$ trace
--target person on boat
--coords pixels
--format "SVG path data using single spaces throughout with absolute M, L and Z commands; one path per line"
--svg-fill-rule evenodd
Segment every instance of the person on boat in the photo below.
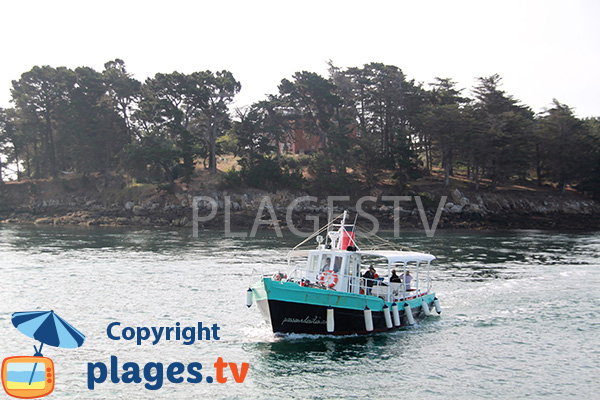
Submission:
M 376 272 L 373 266 L 370 266 L 368 270 L 363 274 L 363 277 L 366 281 L 366 285 L 367 291 L 366 289 L 366 294 L 369 295 L 371 294 L 373 283 L 374 285 L 375 274 Z
M 397 275 L 395 270 L 391 270 L 392 274 L 390 277 L 390 283 L 399 283 L 401 282 L 401 278 Z
M 327 257 L 323 266 L 321 269 L 321 272 L 327 271 L 331 269 L 331 259 L 328 257 Z
M 408 269 L 403 277 L 403 281 L 405 285 L 405 288 L 407 291 L 411 291 L 411 282 L 413 278 L 410 274 L 410 272 Z

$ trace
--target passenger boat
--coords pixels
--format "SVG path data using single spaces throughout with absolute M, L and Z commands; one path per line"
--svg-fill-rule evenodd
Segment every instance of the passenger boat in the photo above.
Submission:
M 261 273 L 260 279 L 250 285 L 246 301 L 249 308 L 254 302 L 275 334 L 293 333 L 346 335 L 388 331 L 413 324 L 436 312 L 441 314 L 440 303 L 431 289 L 430 266 L 435 257 L 429 254 L 411 251 L 406 249 L 395 250 L 360 247 L 355 236 L 356 221 L 352 224 L 347 223 L 349 213 L 345 212 L 292 250 L 288 256 L 290 272 L 265 275 Z M 299 247 L 313 238 L 317 240 L 317 248 L 306 252 L 298 251 Z M 302 264 L 294 265 L 291 260 L 299 254 L 306 258 Z M 375 271 L 372 275 L 367 272 L 370 268 Z M 325 238 L 320 234 L 326 232 Z

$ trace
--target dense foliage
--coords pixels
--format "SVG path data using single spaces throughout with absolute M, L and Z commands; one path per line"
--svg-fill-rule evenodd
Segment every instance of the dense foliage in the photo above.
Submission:
M 178 179 L 190 183 L 199 161 L 212 173 L 217 172 L 217 156 L 228 151 L 239 157 L 239 169 L 226 172 L 224 181 L 231 186 L 244 185 L 268 189 L 283 187 L 302 188 L 322 192 L 351 193 L 359 189 L 372 190 L 384 181 L 402 188 L 410 180 L 440 167 L 448 187 L 451 178 L 459 169 L 478 190 L 482 183 L 491 188 L 517 180 L 536 180 L 539 185 L 553 184 L 562 192 L 569 185 L 595 197 L 600 197 L 600 122 L 598 118 L 578 119 L 568 106 L 555 100 L 547 110 L 537 114 L 501 89 L 501 78 L 497 75 L 478 78 L 469 98 L 451 79 L 439 78 L 428 85 L 409 80 L 398 67 L 376 63 L 344 69 L 331 65 L 328 79 L 312 72 L 303 71 L 281 81 L 278 92 L 244 109 L 230 110 L 230 104 L 241 87 L 230 72 L 159 73 L 142 83 L 132 77 L 121 59 L 107 62 L 102 73 L 86 67 L 71 70 L 63 67 L 36 66 L 12 83 L 13 108 L 0 109 L 0 183 L 9 175 L 18 179 L 53 178 L 62 173 L 105 173 L 119 171 L 139 180 L 172 184 Z M 300 162 L 286 155 L 295 141 L 315 138 L 316 148 Z

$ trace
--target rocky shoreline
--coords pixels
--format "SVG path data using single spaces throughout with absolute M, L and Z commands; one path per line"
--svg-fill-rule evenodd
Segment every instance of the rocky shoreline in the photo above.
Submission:
M 308 194 L 283 191 L 272 193 L 249 189 L 237 192 L 212 190 L 184 191 L 172 194 L 157 191 L 155 187 L 144 187 L 140 190 L 124 187 L 112 187 L 97 180 L 93 186 L 93 195 L 89 195 L 91 188 L 79 187 L 66 191 L 64 181 L 57 192 L 55 183 L 31 183 L 0 186 L 0 221 L 4 224 L 69 225 L 94 226 L 193 227 L 194 215 L 194 198 L 203 196 L 204 201 L 197 202 L 198 229 L 237 230 L 249 231 L 260 219 L 259 229 L 288 229 L 288 207 L 292 206 L 291 217 L 292 229 L 313 230 L 315 216 L 323 226 L 328 216 L 328 200 L 313 198 L 302 203 L 295 200 Z M 438 229 L 528 229 L 551 230 L 600 230 L 600 204 L 575 194 L 540 193 L 535 191 L 469 192 L 455 188 L 451 190 L 440 188 L 426 193 L 412 193 L 408 196 L 398 197 L 381 195 L 364 199 L 336 200 L 333 204 L 335 213 L 348 209 L 355 212 L 359 208 L 364 212 L 358 222 L 367 230 L 372 229 L 374 219 L 381 229 L 429 229 L 439 213 Z M 218 209 L 214 215 L 212 208 L 215 204 Z

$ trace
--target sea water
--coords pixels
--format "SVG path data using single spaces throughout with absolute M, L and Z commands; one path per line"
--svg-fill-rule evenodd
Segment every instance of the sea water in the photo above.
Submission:
M 302 335 L 274 336 L 255 306 L 246 308 L 245 291 L 258 274 L 286 271 L 286 253 L 300 239 L 288 234 L 282 239 L 267 231 L 254 238 L 228 238 L 222 232 L 207 231 L 194 238 L 191 230 L 91 228 L 64 228 L 0 225 L 0 358 L 32 354 L 38 342 L 20 333 L 11 323 L 12 312 L 51 309 L 86 335 L 86 341 L 79 349 L 43 348 L 43 355 L 54 360 L 56 385 L 52 398 L 163 399 L 387 399 L 406 398 L 435 399 L 596 398 L 600 385 L 600 233 L 493 232 L 471 231 L 438 232 L 430 239 L 422 232 L 409 232 L 391 240 L 438 256 L 431 274 L 443 314 L 399 331 L 364 336 L 334 337 Z M 109 378 L 91 390 L 87 387 L 89 363 L 104 363 L 110 368 L 111 355 L 118 359 L 118 368 L 129 362 L 143 367 L 149 363 L 182 364 L 202 363 L 205 380 L 199 383 L 173 383 L 165 379 L 159 390 L 148 390 L 142 383 L 113 383 Z M 180 340 L 138 343 L 134 340 L 111 340 L 106 327 L 117 321 L 120 327 L 183 327 L 218 324 L 219 340 L 198 340 L 187 346 Z M 237 365 L 250 364 L 245 380 L 238 384 L 227 371 L 228 383 L 207 383 L 206 377 L 216 378 L 214 363 L 220 358 Z

